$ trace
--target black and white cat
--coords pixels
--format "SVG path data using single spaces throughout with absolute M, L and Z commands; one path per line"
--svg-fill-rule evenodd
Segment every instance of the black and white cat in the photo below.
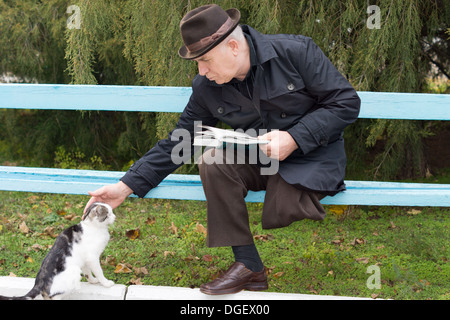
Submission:
M 90 283 L 99 283 L 106 287 L 114 286 L 114 282 L 105 278 L 100 263 L 100 256 L 108 243 L 110 238 L 108 226 L 114 222 L 115 216 L 111 207 L 107 204 L 98 202 L 91 205 L 87 210 L 83 220 L 78 224 L 65 229 L 56 239 L 54 244 L 43 261 L 36 278 L 34 287 L 25 296 L 19 297 L 8 297 L 0 296 L 0 300 L 32 300 L 41 293 L 44 299 L 60 299 L 69 294 L 80 287 L 81 274 L 84 273 Z

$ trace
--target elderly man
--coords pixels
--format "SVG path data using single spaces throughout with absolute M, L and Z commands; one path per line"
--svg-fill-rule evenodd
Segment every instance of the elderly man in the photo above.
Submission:
M 263 263 L 253 242 L 244 198 L 249 190 L 266 190 L 262 219 L 263 228 L 285 227 L 296 221 L 304 219 L 323 220 L 326 214 L 319 201 L 326 195 L 333 195 L 345 189 L 344 179 L 346 160 L 343 137 L 343 129 L 356 120 L 359 112 L 360 100 L 352 86 L 335 68 L 315 43 L 309 38 L 297 35 L 264 35 L 245 25 L 239 26 L 240 12 L 236 9 L 224 10 L 216 5 L 206 5 L 188 12 L 181 21 L 180 28 L 184 44 L 179 51 L 180 58 L 197 61 L 199 73 L 192 82 L 193 93 L 175 129 L 188 130 L 194 139 L 195 121 L 214 127 L 220 120 L 235 129 L 268 132 L 258 137 L 270 143 L 260 145 L 260 149 L 270 158 L 279 161 L 278 171 L 268 175 L 262 173 L 263 164 L 223 161 L 216 160 L 226 156 L 223 149 L 207 149 L 198 166 L 207 201 L 207 246 L 231 246 L 236 260 L 221 277 L 201 286 L 200 290 L 207 294 L 225 294 L 238 292 L 243 289 L 252 290 L 267 290 L 267 279 Z M 117 208 L 132 192 L 143 197 L 179 166 L 172 161 L 172 151 L 178 143 L 185 143 L 172 138 L 173 131 L 168 138 L 160 141 L 145 155 L 132 166 L 119 183 L 92 192 L 88 205 L 94 201 L 104 201 Z

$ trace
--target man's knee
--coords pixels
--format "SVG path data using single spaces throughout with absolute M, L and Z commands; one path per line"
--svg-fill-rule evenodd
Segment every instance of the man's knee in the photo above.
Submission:
M 212 178 L 216 177 L 220 177 L 224 175 L 236 177 L 240 175 L 238 172 L 241 172 L 240 168 L 245 165 L 237 163 L 236 159 L 234 154 L 227 149 L 210 148 L 206 150 L 200 158 L 198 162 L 200 177 L 201 175 L 202 179 L 208 177 Z
M 218 153 L 216 148 L 210 148 L 206 149 L 200 158 L 198 163 L 200 167 L 207 165 L 217 164 L 218 154 Z
M 223 164 L 223 159 L 220 150 L 215 148 L 210 148 L 205 150 L 205 151 L 200 158 L 198 162 L 200 176 L 203 177 L 214 175 L 216 175 L 220 171 L 218 167 L 219 164 Z

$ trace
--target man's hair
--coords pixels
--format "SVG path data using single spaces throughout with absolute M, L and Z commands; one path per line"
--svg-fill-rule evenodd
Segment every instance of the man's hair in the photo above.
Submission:
M 225 38 L 219 45 L 221 49 L 225 49 L 227 44 L 229 40 L 233 39 L 240 43 L 244 40 L 245 40 L 245 37 L 242 28 L 238 25 L 232 32 L 232 33 Z
M 233 31 L 226 39 L 226 41 L 231 40 L 229 39 L 234 39 L 240 42 L 241 41 L 245 38 L 243 32 L 242 28 L 238 25 Z

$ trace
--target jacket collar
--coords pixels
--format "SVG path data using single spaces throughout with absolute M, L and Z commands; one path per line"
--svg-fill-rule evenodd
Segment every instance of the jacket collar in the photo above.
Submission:
M 257 65 L 262 65 L 271 59 L 278 57 L 278 56 L 273 47 L 271 43 L 264 38 L 263 34 L 262 34 L 251 27 L 247 25 L 241 25 L 243 32 L 251 37 L 252 43 L 256 53 L 257 61 Z M 208 85 L 218 87 L 222 87 L 227 84 L 218 84 L 213 81 L 206 79 Z
M 267 41 L 263 34 L 262 34 L 251 27 L 247 25 L 241 25 L 242 29 L 244 33 L 249 34 L 252 39 L 253 44 L 256 51 L 257 58 L 258 64 L 262 65 L 263 64 L 271 59 L 278 57 L 278 56 L 273 47 L 271 43 Z

